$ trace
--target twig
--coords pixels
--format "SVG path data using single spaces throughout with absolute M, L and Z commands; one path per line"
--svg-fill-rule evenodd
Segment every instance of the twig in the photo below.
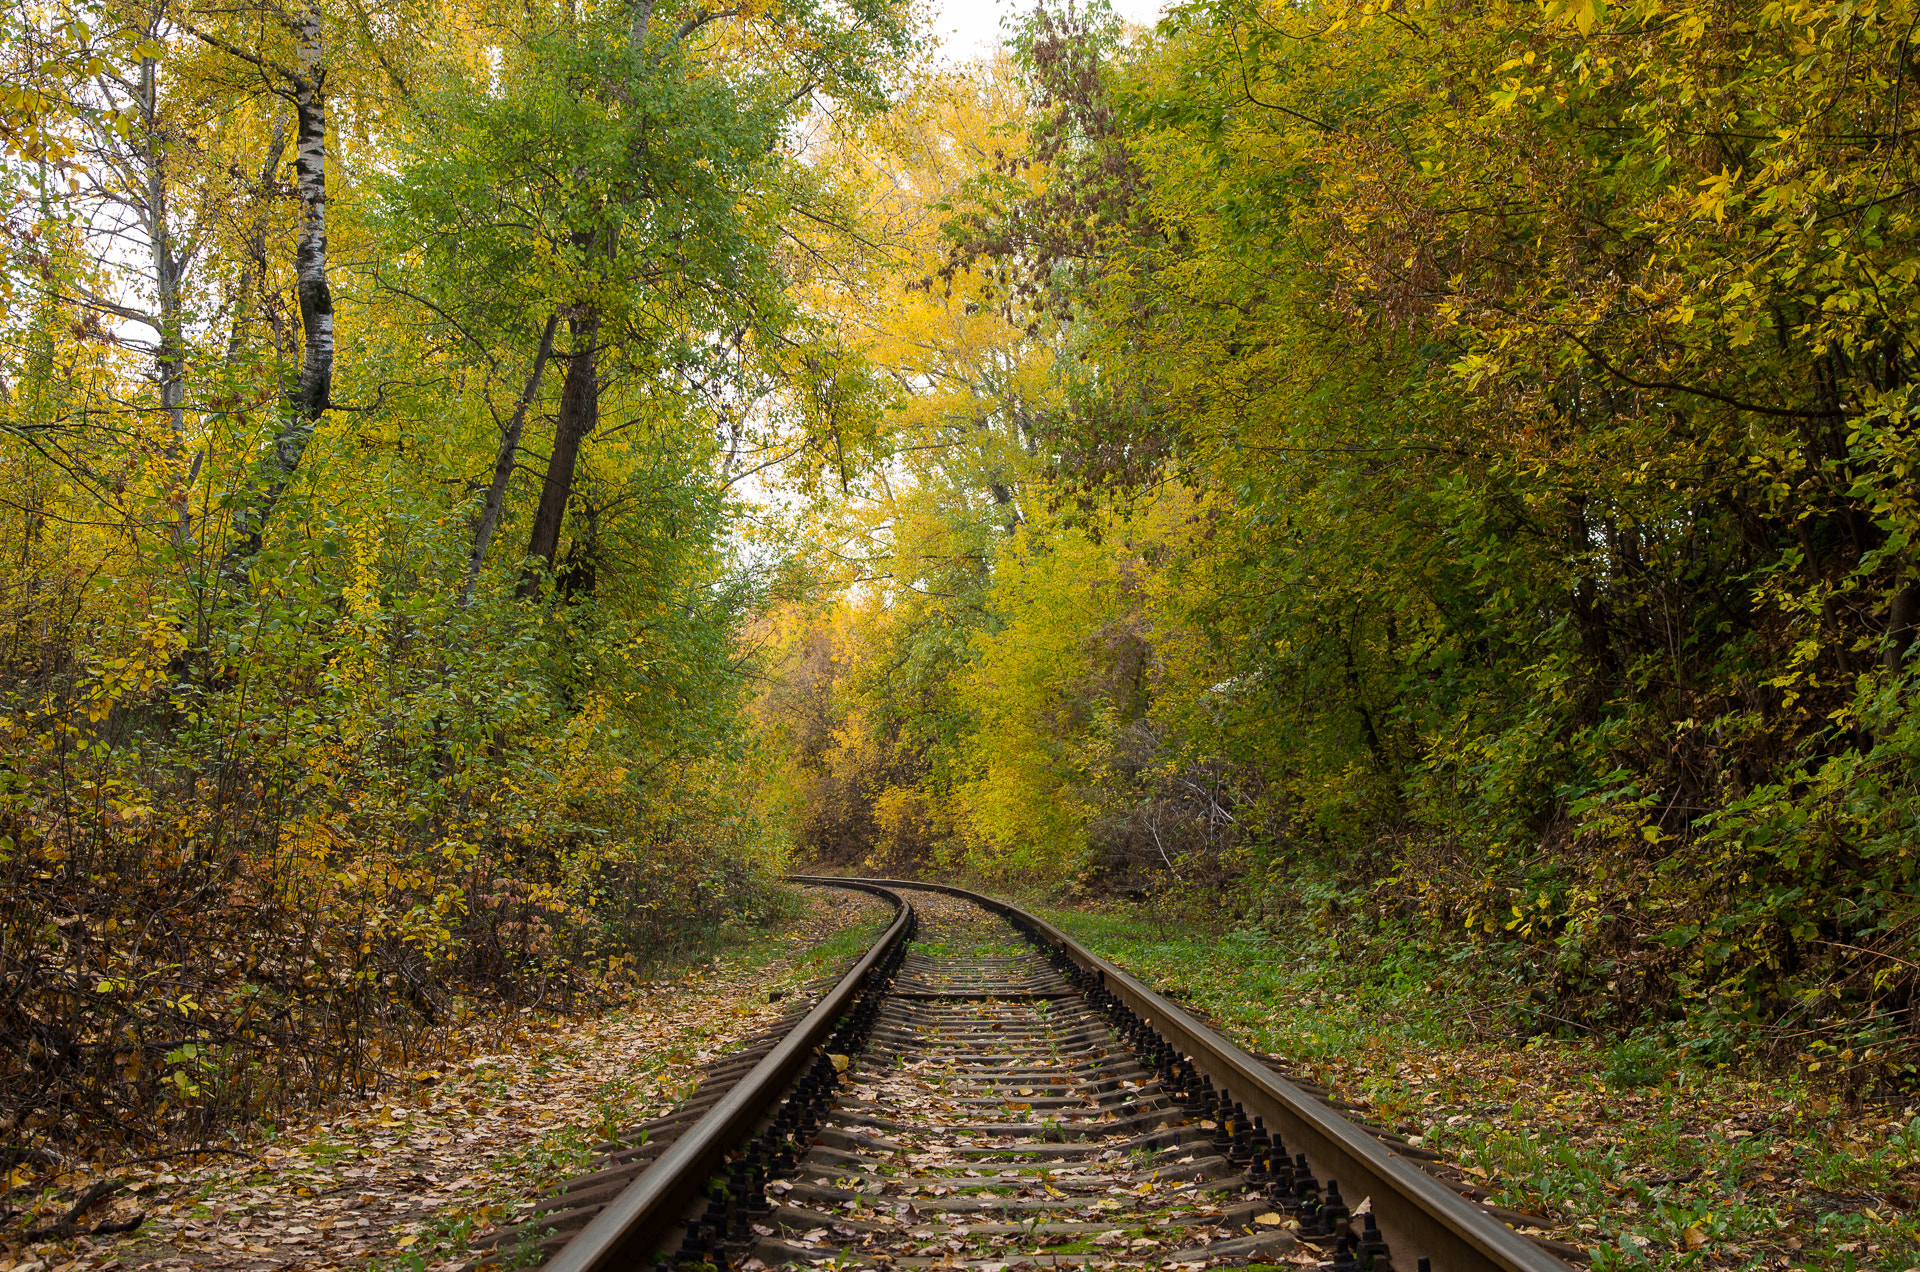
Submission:
M 1644 1186 L 1650 1188 L 1688 1182 L 1698 1179 L 1702 1173 L 1701 1168 L 1696 1168 L 1685 1175 L 1645 1181 Z
M 74 1222 L 85 1212 L 109 1198 L 122 1186 L 122 1180 L 99 1180 L 88 1188 L 58 1222 L 47 1227 L 29 1230 L 22 1234 L 22 1239 L 28 1241 L 55 1239 L 67 1239 L 83 1234 Z M 133 1219 L 119 1223 L 100 1223 L 84 1235 L 108 1235 L 130 1232 L 138 1228 L 144 1221 L 145 1215 L 136 1215 Z
M 27 1231 L 20 1236 L 23 1241 L 64 1240 L 79 1236 L 101 1236 L 131 1233 L 143 1225 L 146 1214 L 137 1214 L 132 1219 L 121 1222 L 103 1222 L 89 1229 L 82 1229 L 68 1224 L 57 1224 L 47 1228 Z
M 1873 957 L 1883 958 L 1911 969 L 1920 970 L 1920 965 L 1885 952 L 1867 949 L 1846 943 L 1815 939 L 1808 943 L 1864 954 Z
M 111 1165 L 105 1169 L 115 1170 L 128 1166 L 201 1155 L 220 1154 L 241 1157 L 258 1165 L 265 1165 L 264 1159 L 242 1150 L 218 1147 L 198 1147 L 122 1160 Z
M 1542 1010 L 1534 1009 L 1534 1015 L 1554 1020 L 1585 1031 L 1589 1033 L 1596 1033 L 1595 1028 L 1591 1025 L 1565 1018 Z

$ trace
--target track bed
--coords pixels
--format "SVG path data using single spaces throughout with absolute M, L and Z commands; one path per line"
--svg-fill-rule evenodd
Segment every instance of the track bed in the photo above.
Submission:
M 1223 1256 L 1202 1246 L 1237 1236 L 1238 1255 L 1274 1254 L 1301 1244 L 1277 1210 L 1168 1091 L 1070 981 L 1007 922 L 967 902 L 935 893 L 914 893 L 921 935 L 903 964 L 866 1050 L 852 1063 L 813 1146 L 792 1177 L 766 1186 L 779 1207 L 754 1226 L 753 1256 L 769 1266 L 835 1256 L 850 1266 L 1004 1265 L 1022 1262 L 1195 1261 Z
M 892 929 L 848 975 L 742 1056 L 714 1066 L 709 1084 L 680 1111 L 606 1143 L 601 1167 L 556 1189 L 488 1261 L 576 1272 L 667 1264 L 690 1268 L 954 1268 L 1311 1266 L 1347 1272 L 1506 1272 L 1567 1272 L 1555 1254 L 1578 1252 L 1506 1227 L 1552 1221 L 1477 1204 L 1468 1187 L 1386 1129 L 1349 1118 L 1035 918 L 987 897 L 893 881 L 848 882 L 889 896 L 901 907 Z

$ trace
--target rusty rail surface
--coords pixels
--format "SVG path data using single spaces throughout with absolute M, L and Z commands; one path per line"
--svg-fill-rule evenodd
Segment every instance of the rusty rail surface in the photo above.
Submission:
M 544 1272 L 610 1272 L 615 1269 L 652 1268 L 656 1251 L 674 1238 L 707 1181 L 723 1164 L 726 1156 L 751 1135 L 783 1097 L 792 1081 L 815 1059 L 817 1048 L 830 1036 L 886 958 L 912 932 L 913 912 L 907 900 L 883 884 L 833 879 L 833 886 L 860 888 L 894 901 L 898 914 L 885 933 L 788 1035 L 691 1127 L 682 1134 L 544 1266 Z

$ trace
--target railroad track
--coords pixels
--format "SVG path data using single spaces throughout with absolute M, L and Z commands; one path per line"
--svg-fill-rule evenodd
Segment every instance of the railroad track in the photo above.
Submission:
M 1510 1227 L 1550 1227 L 1550 1218 L 1491 1207 L 1463 1175 L 1245 1052 L 1040 920 L 995 900 L 937 885 L 810 878 L 802 882 L 867 888 L 898 904 L 892 927 L 844 978 L 803 1000 L 774 1030 L 716 1065 L 684 1107 L 602 1144 L 596 1169 L 556 1187 L 520 1227 L 493 1235 L 476 1266 L 542 1266 L 546 1272 L 584 1272 L 656 1266 L 972 1268 L 984 1272 L 1040 1267 L 1314 1266 L 1359 1272 L 1565 1272 L 1578 1250 Z

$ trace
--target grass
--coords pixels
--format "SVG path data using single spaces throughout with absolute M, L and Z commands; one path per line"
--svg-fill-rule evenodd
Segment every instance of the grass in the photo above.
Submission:
M 868 950 L 892 923 L 892 914 L 885 914 L 880 917 L 857 922 L 839 930 L 829 937 L 815 944 L 807 958 L 795 961 L 801 966 L 817 970 L 823 975 L 838 971 Z M 740 965 L 755 967 L 763 965 L 783 948 L 775 943 L 761 943 L 748 947 L 750 951 L 762 951 L 757 961 Z
M 1528 1038 L 1457 969 L 1407 946 L 1342 951 L 1316 935 L 1176 930 L 1134 912 L 1045 910 L 1046 917 L 1178 1001 L 1197 1008 L 1244 1047 L 1282 1058 L 1294 1073 L 1328 1086 L 1482 1179 L 1498 1204 L 1554 1214 L 1565 1221 L 1553 1235 L 1588 1247 L 1596 1270 L 1660 1268 L 1920 1270 L 1920 1120 L 1909 1103 L 1849 1107 L 1797 1076 L 1751 1074 L 1703 1064 L 1649 1036 L 1613 1042 Z

